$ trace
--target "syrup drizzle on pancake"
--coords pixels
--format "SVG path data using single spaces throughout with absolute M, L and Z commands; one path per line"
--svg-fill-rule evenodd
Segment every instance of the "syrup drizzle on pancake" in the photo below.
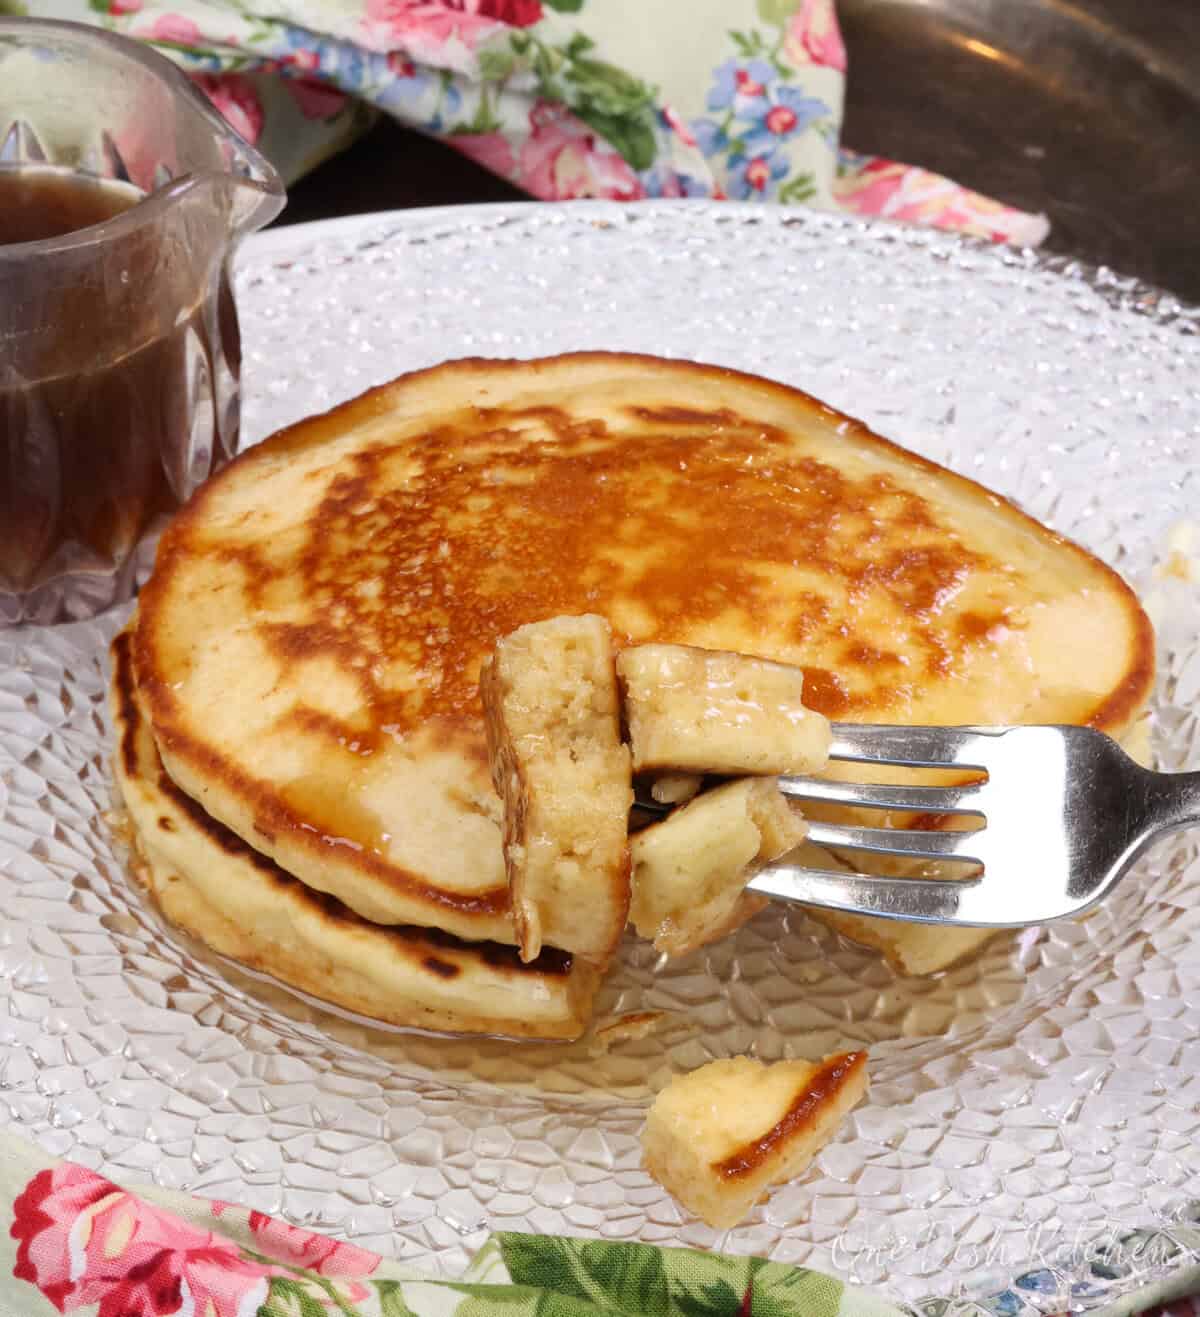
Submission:
M 618 644 L 687 635 L 736 611 L 745 627 L 797 646 L 850 633 L 846 614 L 881 601 L 905 638 L 905 654 L 848 640 L 837 646 L 838 671 L 809 667 L 808 702 L 830 716 L 884 712 L 923 678 L 946 676 L 965 647 L 987 644 L 993 627 L 1013 625 L 1008 608 L 943 622 L 941 615 L 971 571 L 1003 569 L 950 535 L 921 496 L 877 472 L 858 480 L 811 457 L 797 457 L 783 431 L 732 411 L 631 407 L 618 444 L 601 421 L 577 422 L 554 407 L 479 409 L 463 420 L 407 440 L 401 449 L 379 446 L 355 455 L 352 470 L 331 481 L 298 554 L 275 567 L 260 555 L 242 558 L 255 599 L 269 606 L 273 578 L 293 584 L 297 564 L 312 597 L 322 602 L 317 621 L 265 625 L 271 646 L 284 662 L 325 654 L 356 674 L 368 718 L 335 724 L 316 710 L 295 710 L 290 717 L 318 721 L 352 752 L 369 753 L 381 736 L 436 718 L 461 725 L 478 721 L 477 668 L 495 638 L 530 620 L 588 609 L 613 618 Z M 782 593 L 772 583 L 779 570 L 812 577 L 814 588 Z

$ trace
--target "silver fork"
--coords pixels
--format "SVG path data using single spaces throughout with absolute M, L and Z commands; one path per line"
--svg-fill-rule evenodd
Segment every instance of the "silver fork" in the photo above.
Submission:
M 877 809 L 964 816 L 983 821 L 975 831 L 858 827 L 812 821 L 809 842 L 862 856 L 867 874 L 805 868 L 785 859 L 765 867 L 749 884 L 750 890 L 784 900 L 895 919 L 1000 927 L 1036 924 L 1081 913 L 1106 896 L 1154 838 L 1200 821 L 1200 773 L 1163 774 L 1142 768 L 1104 734 L 1086 727 L 917 727 L 835 724 L 831 757 L 836 761 L 911 768 L 968 770 L 988 777 L 957 786 L 869 785 L 803 777 L 781 778 L 781 789 L 797 799 Z M 938 878 L 868 876 L 870 855 L 969 863 L 983 868 L 965 876 Z

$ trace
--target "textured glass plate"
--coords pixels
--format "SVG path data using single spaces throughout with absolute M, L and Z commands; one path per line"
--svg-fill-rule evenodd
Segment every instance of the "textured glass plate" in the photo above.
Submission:
M 794 912 L 770 908 L 733 939 L 658 972 L 645 946 L 627 944 L 601 1010 L 662 1009 L 672 1014 L 660 1033 L 594 1058 L 586 1048 L 467 1042 L 385 1032 L 325 1012 L 218 960 L 166 928 L 130 887 L 104 817 L 110 806 L 103 650 L 120 617 L 93 624 L 0 633 L 0 875 L 3 885 L 0 1117 L 47 1147 L 124 1178 L 234 1199 L 414 1261 L 455 1268 L 493 1226 L 724 1247 L 823 1266 L 906 1299 L 958 1292 L 984 1264 L 1001 1274 L 1044 1262 L 1081 1264 L 1086 1246 L 1124 1227 L 1168 1225 L 1190 1215 L 1200 1167 L 1200 1048 L 1193 1013 L 1200 986 L 1200 864 L 1189 840 L 1161 845 L 1107 906 L 1082 923 L 998 937 L 972 965 L 912 981 Z M 386 216 L 267 235 L 244 249 L 239 289 L 247 352 L 245 430 L 251 440 L 406 370 L 464 354 L 529 356 L 591 346 L 648 351 L 739 366 L 799 385 L 901 442 L 991 485 L 1120 567 L 1160 613 L 1162 650 L 1154 735 L 1161 764 L 1174 769 L 1194 761 L 1200 676 L 1200 586 L 1154 576 L 1170 528 L 1195 508 L 1200 436 L 1200 337 L 1194 312 L 1115 278 L 921 232 L 774 210 L 676 202 L 670 205 L 476 208 Z M 639 1168 L 638 1132 L 648 1098 L 673 1073 L 731 1053 L 814 1056 L 852 1043 L 871 1045 L 873 1091 L 810 1170 L 723 1238 L 693 1222 Z M 1085 1307 L 1134 1283 L 1128 1267 L 1074 1296 Z M 1056 1311 L 1067 1276 L 1056 1271 L 1028 1301 Z

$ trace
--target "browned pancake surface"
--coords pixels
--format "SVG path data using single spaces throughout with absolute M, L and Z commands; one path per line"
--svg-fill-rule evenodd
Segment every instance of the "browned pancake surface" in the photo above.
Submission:
M 217 817 L 310 884 L 335 893 L 369 918 L 436 923 L 462 935 L 509 938 L 497 802 L 488 782 L 477 682 L 481 662 L 495 639 L 530 621 L 587 610 L 609 618 L 618 644 L 665 640 L 752 653 L 805 667 L 807 702 L 833 718 L 890 721 L 1077 721 L 1117 730 L 1143 705 L 1152 673 L 1151 632 L 1134 598 L 1115 574 L 984 489 L 903 451 L 799 392 L 734 371 L 598 352 L 529 363 L 465 361 L 406 377 L 279 435 L 241 457 L 196 497 L 164 537 L 154 578 L 143 595 L 137 638 L 138 673 L 168 770 Z

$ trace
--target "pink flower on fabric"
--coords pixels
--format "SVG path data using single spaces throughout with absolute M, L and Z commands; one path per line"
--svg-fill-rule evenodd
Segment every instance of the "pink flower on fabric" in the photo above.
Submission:
M 644 189 L 635 174 L 618 152 L 564 107 L 539 100 L 530 112 L 531 134 L 521 148 L 519 162 L 519 182 L 530 192 L 543 200 L 562 200 L 586 197 L 630 200 L 644 197 Z
M 530 26 L 539 21 L 543 15 L 541 0 L 474 0 L 474 4 L 478 11 L 510 25 L 520 27 Z M 472 0 L 467 0 L 468 8 Z
M 113 16 L 120 16 L 139 12 L 142 7 L 142 0 L 110 0 L 109 7 L 109 13 Z
M 770 180 L 770 164 L 765 158 L 761 157 L 750 161 L 746 170 L 747 181 L 756 191 L 763 192 Z
M 1044 238 L 1049 226 L 1044 217 L 1027 214 L 970 190 L 929 171 L 881 158 L 870 158 L 841 173 L 834 181 L 834 200 L 851 213 L 918 223 L 995 240 L 1036 246 Z
M 834 0 L 802 0 L 799 10 L 789 19 L 784 42 L 784 54 L 793 65 L 812 64 L 831 68 L 844 73 L 847 67 L 847 56 L 834 8 Z
M 226 120 L 248 143 L 255 144 L 259 139 L 263 130 L 264 113 L 256 92 L 247 78 L 239 74 L 194 74 L 191 79 L 220 112 Z
M 516 167 L 516 161 L 510 144 L 502 133 L 495 132 L 484 134 L 455 134 L 446 139 L 452 147 L 489 170 L 503 177 L 511 177 Z
M 894 199 L 903 187 L 906 167 L 885 159 L 877 158 L 868 162 L 854 174 L 838 181 L 836 188 L 837 198 L 844 207 L 854 213 L 865 215 L 888 215 Z
M 165 41 L 185 45 L 197 44 L 202 36 L 200 30 L 195 22 L 181 14 L 164 14 L 156 17 L 150 24 L 137 29 L 136 35 L 144 39 Z
M 687 124 L 671 106 L 663 106 L 663 116 L 670 128 L 683 144 L 691 148 L 698 148 L 697 140 Z
M 284 80 L 285 84 L 305 118 L 312 119 L 330 119 L 346 105 L 347 96 L 335 88 L 314 79 L 289 77 Z
M 340 1241 L 292 1225 L 253 1210 L 249 1216 L 249 1226 L 255 1238 L 256 1250 L 277 1261 L 330 1277 L 359 1277 L 371 1275 L 380 1265 L 380 1256 L 349 1243 Z
M 163 1317 L 183 1311 L 214 1317 L 249 1317 L 267 1300 L 269 1278 L 281 1271 L 245 1258 L 234 1244 L 144 1202 L 83 1167 L 67 1164 L 38 1172 L 15 1201 L 10 1234 L 19 1242 L 13 1276 L 34 1285 L 62 1314 L 98 1304 L 97 1317 Z
M 792 109 L 785 105 L 780 104 L 771 107 L 764 117 L 764 125 L 769 132 L 778 136 L 785 136 L 791 133 L 796 127 L 798 123 L 798 116 Z
M 385 48 L 393 43 L 400 45 L 409 56 L 420 62 L 453 68 L 466 72 L 470 63 L 469 56 L 488 38 L 505 30 L 505 25 L 480 7 L 479 0 L 366 0 L 366 26 L 374 41 L 381 42 Z

